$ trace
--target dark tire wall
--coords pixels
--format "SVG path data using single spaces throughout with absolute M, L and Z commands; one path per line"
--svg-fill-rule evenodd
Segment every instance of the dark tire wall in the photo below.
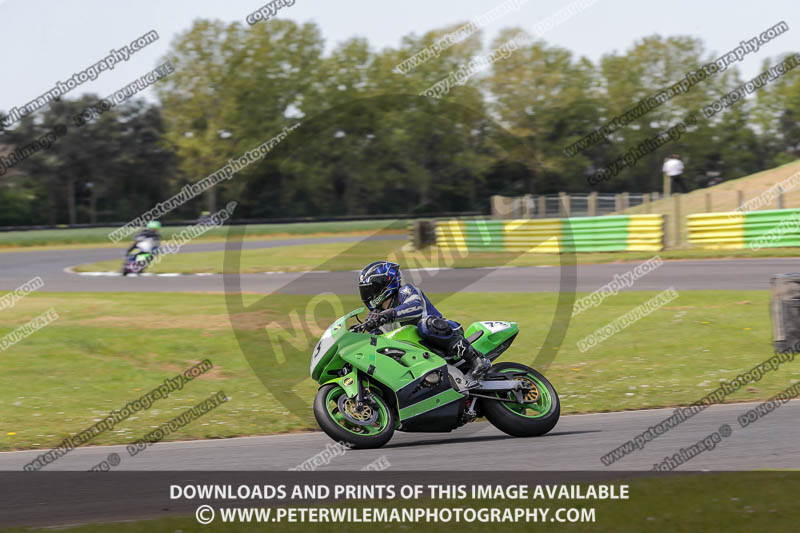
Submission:
M 510 362 L 503 362 L 492 366 L 491 371 L 497 372 L 507 369 L 514 369 L 527 372 L 539 379 L 546 387 L 552 399 L 551 410 L 541 418 L 530 419 L 515 415 L 497 401 L 491 400 L 481 400 L 483 414 L 496 427 L 507 434 L 517 437 L 530 437 L 544 435 L 555 427 L 560 417 L 560 401 L 554 387 L 543 375 L 532 368 L 522 364 Z

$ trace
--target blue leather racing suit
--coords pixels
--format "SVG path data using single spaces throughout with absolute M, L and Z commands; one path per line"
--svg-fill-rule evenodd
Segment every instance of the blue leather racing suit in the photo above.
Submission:
M 431 345 L 457 356 L 471 359 L 472 352 L 466 345 L 462 326 L 457 322 L 445 319 L 430 301 L 423 291 L 411 284 L 405 284 L 399 290 L 392 304 L 394 315 L 394 321 L 381 325 L 380 330 L 386 333 L 405 325 L 415 325 L 421 338 Z

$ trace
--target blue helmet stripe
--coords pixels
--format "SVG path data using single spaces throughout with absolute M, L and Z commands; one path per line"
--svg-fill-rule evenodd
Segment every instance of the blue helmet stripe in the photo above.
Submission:
M 364 300 L 365 305 L 371 310 L 378 306 L 387 299 L 397 294 L 398 290 L 402 285 L 402 278 L 398 264 L 387 261 L 375 261 L 363 268 L 359 277 L 359 284 L 362 285 L 370 284 L 376 276 L 381 276 L 381 281 L 384 276 L 388 278 L 388 282 L 375 296 L 368 300 Z M 376 284 L 379 281 L 375 280 Z

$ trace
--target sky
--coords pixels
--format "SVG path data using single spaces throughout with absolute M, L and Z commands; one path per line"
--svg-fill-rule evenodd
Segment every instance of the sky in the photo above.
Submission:
M 170 42 L 199 18 L 245 22 L 245 17 L 266 3 L 262 0 L 135 0 L 0 0 L 0 63 L 3 71 L 0 86 L 0 109 L 7 110 L 31 100 L 106 56 L 111 48 L 119 48 L 151 30 L 157 30 L 160 39 L 112 69 L 68 92 L 71 98 L 86 92 L 107 96 L 153 69 L 168 53 Z M 789 30 L 737 64 L 746 79 L 756 76 L 762 69 L 763 60 L 800 49 L 800 3 L 796 0 L 705 0 L 678 0 L 667 3 L 636 0 L 596 0 L 591 6 L 570 17 L 542 35 L 544 40 L 597 62 L 606 53 L 626 51 L 637 40 L 653 34 L 700 36 L 710 53 L 722 54 L 780 21 L 787 22 Z M 366 37 L 375 50 L 399 46 L 402 37 L 475 19 L 505 0 L 405 0 L 401 2 L 382 0 L 296 0 L 295 4 L 278 9 L 276 17 L 302 22 L 315 21 L 320 27 L 328 49 L 353 36 Z M 486 45 L 504 26 L 529 29 L 575 0 L 517 0 L 520 8 L 482 28 Z

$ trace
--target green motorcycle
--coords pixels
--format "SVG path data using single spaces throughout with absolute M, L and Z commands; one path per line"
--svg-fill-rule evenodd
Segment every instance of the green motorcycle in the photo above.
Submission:
M 315 399 L 313 409 L 316 420 L 327 435 L 354 448 L 376 448 L 388 443 L 395 430 L 409 432 L 449 432 L 484 415 L 498 429 L 512 436 L 527 437 L 543 435 L 555 427 L 560 415 L 560 404 L 556 390 L 544 376 L 532 368 L 518 363 L 506 362 L 496 364 L 480 379 L 473 379 L 464 360 L 450 357 L 423 342 L 414 326 L 404 326 L 387 333 L 377 331 L 367 332 L 357 316 L 366 310 L 362 307 L 339 318 L 323 333 L 312 354 L 310 367 L 311 377 L 321 385 Z M 484 321 L 471 324 L 464 334 L 475 349 L 493 361 L 508 348 L 519 332 L 516 322 Z M 348 328 L 345 321 L 355 316 L 359 322 Z

